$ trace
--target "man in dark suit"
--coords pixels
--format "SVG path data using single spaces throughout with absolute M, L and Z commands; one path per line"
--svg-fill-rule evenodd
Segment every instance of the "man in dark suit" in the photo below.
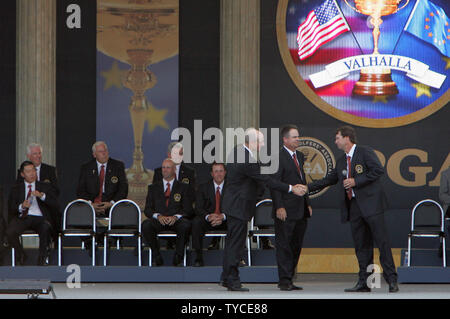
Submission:
M 148 219 L 145 220 L 142 225 L 142 231 L 145 242 L 151 247 L 153 264 L 160 267 L 163 263 L 157 238 L 158 233 L 165 230 L 175 231 L 177 234 L 176 245 L 176 249 L 173 261 L 173 266 L 178 266 L 182 265 L 184 254 L 184 248 L 187 242 L 191 228 L 191 223 L 188 219 L 192 217 L 192 202 L 191 198 L 188 194 L 188 186 L 180 182 L 175 179 L 175 163 L 170 159 L 165 159 L 162 165 L 162 173 L 163 179 L 148 186 L 148 191 L 144 213 Z
M 223 265 L 223 271 L 221 277 L 221 282 L 222 286 L 227 287 L 229 291 L 250 291 L 246 288 L 242 287 L 239 276 L 239 263 L 247 234 L 247 224 L 254 215 L 258 189 L 263 189 L 262 185 L 267 184 L 270 188 L 274 188 L 284 193 L 294 192 L 298 195 L 304 195 L 304 193 L 298 185 L 294 186 L 277 181 L 273 179 L 267 174 L 261 174 L 261 168 L 260 164 L 256 159 L 257 154 L 264 145 L 264 137 L 261 132 L 253 128 L 246 130 L 245 137 L 245 144 L 236 146 L 231 154 L 227 164 L 227 189 L 223 196 L 222 212 L 226 214 L 227 218 L 227 235 L 225 243 L 225 247 Z
M 226 215 L 222 211 L 222 201 L 223 195 L 226 190 L 226 185 L 225 178 L 226 174 L 225 165 L 222 163 L 213 163 L 211 167 L 211 172 L 212 180 L 200 185 L 196 194 L 196 203 L 195 207 L 196 215 L 192 222 L 192 241 L 193 247 L 196 252 L 196 258 L 194 266 L 199 267 L 204 266 L 202 249 L 203 237 L 206 231 L 221 230 L 226 230 Z
M 278 286 L 282 291 L 299 290 L 303 289 L 293 284 L 293 280 L 296 272 L 296 268 L 301 251 L 303 239 L 307 225 L 307 219 L 312 215 L 312 209 L 309 203 L 308 195 L 298 196 L 288 193 L 282 193 L 276 190 L 272 190 L 273 211 L 273 215 L 275 222 L 275 241 L 279 281 Z M 305 174 L 303 169 L 304 159 L 304 154 L 298 151 L 300 139 L 299 132 L 297 126 L 293 125 L 286 125 L 281 130 L 281 134 L 283 141 L 283 146 L 280 151 L 279 156 L 279 168 L 277 172 L 273 177 L 279 181 L 290 184 L 306 184 Z
M 100 215 L 105 215 L 113 204 L 117 201 L 127 198 L 128 192 L 128 183 L 123 162 L 110 158 L 107 146 L 104 142 L 100 141 L 94 144 L 92 148 L 93 155 L 93 159 L 81 167 L 77 191 L 77 197 L 86 200 L 91 201 L 96 213 Z
M 333 171 L 325 178 L 308 185 L 309 191 L 318 190 L 330 185 L 338 184 L 338 190 L 340 199 L 341 215 L 342 222 L 350 221 L 355 250 L 359 265 L 359 280 L 355 286 L 344 291 L 349 292 L 371 292 L 367 284 L 367 279 L 370 274 L 366 268 L 373 263 L 374 240 L 380 251 L 380 261 L 384 271 L 383 275 L 389 286 L 389 292 L 398 292 L 397 275 L 384 219 L 384 210 L 386 206 L 386 198 L 382 188 L 380 178 L 385 173 L 375 152 L 369 147 L 356 144 L 356 134 L 354 128 L 347 126 L 336 129 L 335 143 L 340 150 L 344 151 L 346 155 L 339 158 Z
M 42 162 L 42 147 L 40 144 L 32 143 L 27 146 L 27 153 L 26 155 L 29 161 L 33 163 L 36 169 L 37 177 L 37 181 L 45 183 L 48 183 L 53 186 L 57 196 L 59 196 L 59 190 L 57 174 L 56 167 L 43 163 Z M 17 183 L 22 183 L 24 179 L 23 178 L 19 168 L 17 175 Z
M 21 164 L 20 170 L 24 181 L 15 185 L 11 190 L 8 203 L 9 211 L 9 223 L 7 231 L 7 235 L 10 245 L 14 248 L 17 253 L 16 258 L 19 264 L 23 265 L 26 257 L 19 241 L 19 236 L 25 231 L 29 229 L 35 231 L 39 234 L 39 250 L 38 265 L 47 265 L 49 256 L 49 244 L 52 237 L 52 233 L 57 229 L 57 223 L 60 217 L 55 215 L 56 209 L 58 205 L 55 190 L 50 184 L 37 181 L 36 169 L 33 163 L 29 161 L 26 161 Z
M 196 186 L 196 175 L 194 169 L 186 165 L 183 161 L 183 145 L 179 142 L 171 142 L 168 146 L 168 150 L 167 154 L 168 158 L 172 160 L 175 164 L 176 172 L 176 180 L 184 184 L 188 185 L 188 194 L 191 198 L 193 204 L 195 200 Z M 162 168 L 160 167 L 155 169 L 152 183 L 158 182 L 162 180 Z M 167 240 L 167 249 L 172 249 L 175 243 L 174 239 L 169 237 Z

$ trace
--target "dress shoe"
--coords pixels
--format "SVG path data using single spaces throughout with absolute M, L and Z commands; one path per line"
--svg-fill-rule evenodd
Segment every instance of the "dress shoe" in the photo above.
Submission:
M 196 267 L 203 267 L 204 265 L 204 263 L 202 259 L 196 259 L 193 266 Z
M 303 290 L 303 288 L 299 286 L 297 286 L 293 284 L 291 284 L 292 288 L 292 290 Z
M 239 263 L 239 267 L 243 267 L 247 266 L 246 261 L 245 263 L 244 259 L 241 259 Z
M 398 285 L 396 281 L 392 281 L 394 282 L 390 282 L 389 285 L 389 291 L 390 293 L 394 293 L 399 291 Z
M 161 255 L 157 255 L 153 257 L 152 262 L 152 266 L 162 266 L 163 264 L 163 260 Z
M 292 291 L 293 289 L 292 290 L 292 285 L 290 284 L 278 284 L 278 288 L 282 291 Z
M 227 282 L 223 281 L 221 281 L 219 282 L 219 286 L 221 286 L 227 288 L 228 288 L 228 286 Z
M 352 288 L 348 288 L 343 291 L 347 292 L 371 292 L 371 290 L 365 283 L 359 282 Z
M 245 292 L 249 292 L 249 289 L 244 287 L 242 285 L 240 286 L 234 287 L 232 286 L 228 286 L 228 291 L 232 291 Z
M 275 249 L 274 245 L 273 245 L 269 239 L 267 239 L 263 241 L 263 243 L 262 247 L 264 250 Z
M 39 255 L 38 258 L 37 265 L 40 266 L 48 266 L 49 264 L 49 257 L 45 255 Z
M 175 267 L 179 267 L 183 266 L 183 257 L 178 255 L 179 254 L 175 254 L 173 260 L 173 264 Z

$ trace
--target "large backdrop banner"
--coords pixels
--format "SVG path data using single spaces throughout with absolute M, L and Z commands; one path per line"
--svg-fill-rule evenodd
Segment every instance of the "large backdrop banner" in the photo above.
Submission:
M 167 155 L 167 146 L 170 142 L 170 132 L 178 126 L 178 84 L 179 8 L 178 0 L 155 1 L 97 0 L 97 122 L 96 129 L 97 140 L 104 140 L 108 144 L 111 156 L 125 162 L 129 186 L 129 198 L 136 201 L 143 207 L 148 185 L 152 181 L 154 168 L 161 166 L 162 161 Z

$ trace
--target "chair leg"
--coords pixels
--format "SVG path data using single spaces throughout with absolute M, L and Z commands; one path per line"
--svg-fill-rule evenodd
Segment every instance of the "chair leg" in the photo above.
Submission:
M 95 235 L 93 235 L 92 238 L 92 266 L 95 266 L 95 254 L 96 248 L 95 243 L 96 245 L 95 239 Z
M 141 237 L 142 236 L 138 235 L 138 266 L 141 267 L 142 265 L 141 255 L 142 251 L 141 242 Z
M 411 261 L 411 242 L 412 238 L 410 235 L 408 238 L 408 261 L 407 266 L 410 267 Z
M 443 267 L 446 267 L 446 239 L 447 238 L 443 237 Z
M 58 237 L 58 266 L 61 266 L 62 264 L 62 241 L 61 234 L 59 234 Z
M 251 249 L 250 245 L 251 243 L 250 236 L 248 236 L 247 239 L 247 243 L 248 259 L 248 266 L 250 267 L 252 265 L 251 262 Z
M 152 251 L 150 247 L 148 248 L 149 256 L 149 267 L 152 267 Z
M 106 233 L 104 236 L 104 247 L 103 256 L 104 261 L 103 263 L 105 267 L 107 264 L 107 249 L 108 251 L 107 244 L 108 240 L 107 235 Z
M 12 262 L 11 260 L 12 267 L 15 267 L 15 249 L 13 248 L 11 248 Z
M 185 245 L 184 249 L 184 253 L 183 266 L 186 267 L 186 262 L 187 258 L 186 254 L 187 256 L 187 246 Z

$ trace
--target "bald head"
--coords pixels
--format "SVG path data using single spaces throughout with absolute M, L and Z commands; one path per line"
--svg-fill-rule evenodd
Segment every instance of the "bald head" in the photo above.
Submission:
M 169 158 L 168 158 L 164 160 L 162 164 L 162 175 L 165 180 L 170 181 L 175 178 L 176 174 L 176 166 L 173 160 Z

